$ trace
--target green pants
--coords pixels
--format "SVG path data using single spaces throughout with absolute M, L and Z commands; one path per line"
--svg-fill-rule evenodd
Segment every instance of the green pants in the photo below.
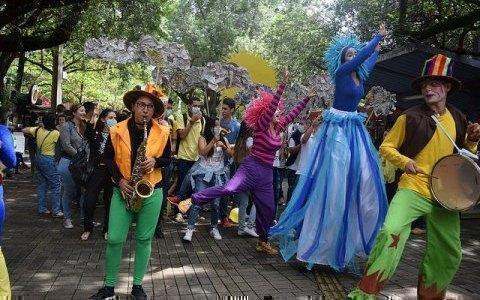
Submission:
M 369 257 L 364 275 L 357 288 L 348 295 L 348 299 L 375 299 L 375 295 L 379 293 L 385 283 L 392 277 L 400 259 L 410 232 L 410 224 L 420 216 L 426 216 L 427 223 L 426 250 L 419 275 L 417 293 L 419 299 L 443 299 L 447 289 L 457 270 L 461 261 L 460 222 L 458 213 L 446 210 L 419 194 L 409 189 L 400 189 L 395 195 L 390 205 L 384 225 L 376 239 L 375 245 Z
M 134 213 L 126 209 L 125 201 L 122 196 L 119 188 L 114 188 L 112 198 L 110 209 L 108 231 L 108 239 L 106 253 L 106 267 L 105 286 L 114 287 L 117 282 L 117 277 L 122 257 L 122 250 L 127 237 L 130 226 L 135 215 L 136 215 L 136 223 L 135 240 L 136 238 L 134 269 L 133 285 L 141 285 L 147 268 L 151 252 L 151 241 L 154 233 L 163 199 L 161 188 L 155 189 L 151 197 L 144 199 L 142 207 L 138 213 Z

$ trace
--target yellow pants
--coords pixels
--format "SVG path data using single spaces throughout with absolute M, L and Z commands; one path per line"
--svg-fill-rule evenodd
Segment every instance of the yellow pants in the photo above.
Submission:
M 8 272 L 3 253 L 0 246 L 0 299 L 11 299 L 11 291 L 9 277 Z

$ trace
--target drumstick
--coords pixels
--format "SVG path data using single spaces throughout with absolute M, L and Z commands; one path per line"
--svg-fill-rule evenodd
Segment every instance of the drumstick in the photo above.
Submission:
M 431 178 L 440 179 L 437 177 L 432 175 L 419 171 L 416 172 L 419 174 L 420 174 L 424 175 L 428 177 L 433 177 Z

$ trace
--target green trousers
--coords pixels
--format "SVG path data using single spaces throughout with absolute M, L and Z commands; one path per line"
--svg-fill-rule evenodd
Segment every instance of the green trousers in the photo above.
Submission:
M 369 257 L 364 275 L 357 287 L 348 295 L 348 299 L 375 299 L 375 295 L 379 293 L 386 282 L 392 277 L 399 262 L 407 240 L 410 234 L 410 224 L 420 216 L 426 216 L 427 223 L 426 244 L 426 251 L 419 275 L 417 293 L 419 299 L 443 299 L 447 289 L 457 270 L 461 261 L 460 222 L 458 213 L 446 210 L 434 202 L 409 189 L 399 189 L 395 195 L 390 205 L 384 225 L 379 234 Z
M 114 188 L 112 198 L 110 209 L 108 231 L 108 237 L 106 253 L 106 267 L 105 286 L 114 287 L 117 282 L 117 277 L 122 257 L 123 246 L 126 241 L 130 226 L 135 215 L 136 223 L 135 239 L 136 239 L 134 268 L 133 285 L 141 285 L 143 280 L 144 275 L 147 269 L 151 252 L 151 242 L 154 233 L 163 199 L 162 188 L 155 189 L 151 197 L 144 199 L 142 207 L 138 213 L 134 213 L 126 209 L 125 201 L 119 188 Z

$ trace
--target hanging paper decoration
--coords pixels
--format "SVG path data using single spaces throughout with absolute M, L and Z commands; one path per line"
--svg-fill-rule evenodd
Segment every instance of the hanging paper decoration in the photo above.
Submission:
M 368 93 L 365 98 L 366 108 L 371 109 L 376 116 L 386 116 L 394 112 L 396 108 L 395 106 L 396 100 L 396 95 L 390 92 L 379 86 L 374 86 Z

